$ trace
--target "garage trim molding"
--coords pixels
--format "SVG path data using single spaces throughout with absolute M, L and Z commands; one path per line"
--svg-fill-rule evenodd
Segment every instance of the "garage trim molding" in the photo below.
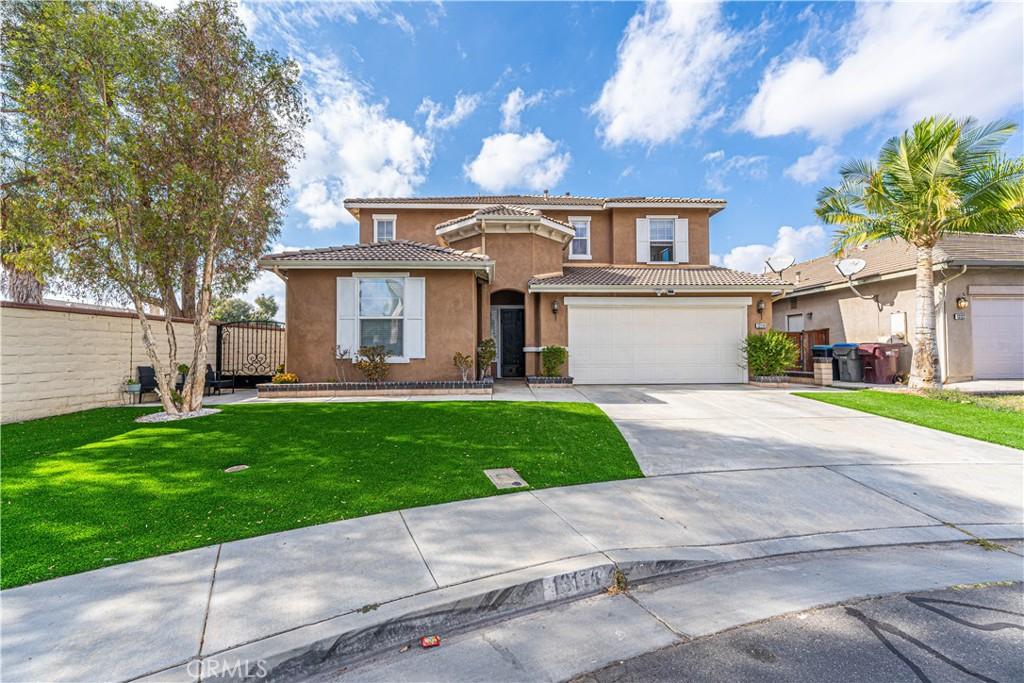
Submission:
M 752 297 L 676 297 L 668 295 L 663 297 L 565 297 L 564 302 L 565 306 L 619 307 L 643 307 L 662 306 L 731 308 L 752 305 Z

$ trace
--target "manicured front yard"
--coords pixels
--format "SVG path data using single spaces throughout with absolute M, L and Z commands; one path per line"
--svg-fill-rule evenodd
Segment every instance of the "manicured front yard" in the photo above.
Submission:
M 482 469 L 512 466 L 535 488 L 638 477 L 642 474 L 625 440 L 604 413 L 590 403 L 414 402 L 225 405 L 222 414 L 179 422 L 143 425 L 133 421 L 143 410 L 112 407 L 2 427 L 2 513 L 0 569 L 4 588 L 132 560 L 272 532 L 392 510 L 497 494 Z M 228 474 L 223 469 L 236 464 L 249 464 L 249 470 Z
M 951 392 L 944 392 L 945 400 L 920 395 L 869 390 L 856 391 L 800 393 L 796 395 L 857 410 L 998 444 L 1024 449 L 1024 412 L 1013 409 L 1014 401 L 975 399 L 964 396 L 959 398 L 964 402 L 958 402 L 955 395 L 950 399 Z

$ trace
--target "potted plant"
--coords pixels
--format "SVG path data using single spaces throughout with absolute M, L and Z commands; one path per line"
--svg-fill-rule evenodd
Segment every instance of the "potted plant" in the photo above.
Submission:
M 189 365 L 182 363 L 177 366 L 177 371 L 180 375 L 179 382 L 184 383 L 187 377 L 189 370 Z
M 122 390 L 129 393 L 139 393 L 141 390 L 141 383 L 131 376 L 125 376 L 122 380 L 121 384 L 122 386 Z

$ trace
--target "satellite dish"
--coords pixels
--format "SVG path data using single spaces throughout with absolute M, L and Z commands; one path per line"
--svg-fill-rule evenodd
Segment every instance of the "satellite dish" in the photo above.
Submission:
M 769 269 L 776 273 L 780 273 L 792 266 L 795 262 L 795 257 L 788 255 L 773 255 L 765 261 L 769 268 Z
M 855 275 L 864 269 L 866 265 L 866 261 L 862 259 L 852 258 L 850 259 L 843 259 L 835 263 L 835 267 L 839 274 L 848 279 Z

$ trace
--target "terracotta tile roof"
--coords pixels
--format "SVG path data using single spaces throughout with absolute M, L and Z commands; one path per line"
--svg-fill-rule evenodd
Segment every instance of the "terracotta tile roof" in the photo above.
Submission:
M 348 245 L 286 252 L 264 255 L 261 260 L 278 262 L 341 261 L 364 262 L 370 261 L 455 262 L 488 262 L 489 258 L 480 254 L 434 245 L 404 240 L 394 240 L 376 243 Z
M 658 266 L 636 267 L 598 266 L 564 266 L 563 274 L 531 279 L 530 285 L 559 286 L 632 286 L 640 288 L 663 287 L 777 287 L 784 284 L 774 277 L 756 275 L 714 266 L 688 267 L 670 267 Z
M 934 263 L 960 265 L 966 263 L 1017 263 L 1024 268 L 1024 235 L 963 234 L 947 236 L 941 240 L 934 250 Z M 865 268 L 855 276 L 855 280 L 915 269 L 916 261 L 916 249 L 904 240 L 880 240 L 860 249 L 853 249 L 848 252 L 848 258 L 862 258 L 866 263 Z M 794 283 L 793 293 L 806 289 L 845 282 L 834 267 L 835 256 L 831 254 L 796 264 L 785 272 L 786 278 Z
M 421 197 L 373 197 L 349 198 L 345 200 L 345 205 L 355 208 L 362 204 L 384 205 L 417 204 L 442 204 L 476 206 L 491 206 L 496 205 L 537 207 L 545 205 L 564 206 L 584 206 L 601 209 L 608 203 L 671 204 L 705 204 L 717 207 L 725 204 L 726 200 L 719 198 L 691 197 L 652 197 L 640 196 L 606 197 L 581 196 L 566 194 L 516 195 L 427 196 Z
M 493 205 L 478 209 L 468 214 L 445 221 L 434 227 L 438 230 L 473 218 L 490 216 L 497 217 L 540 217 L 569 229 L 574 230 L 570 224 L 543 215 L 539 209 L 512 205 Z
M 603 200 L 606 203 L 628 203 L 651 204 L 690 203 L 699 204 L 725 204 L 727 200 L 720 198 L 696 197 L 657 197 L 635 196 L 628 196 L 624 197 L 610 197 Z

